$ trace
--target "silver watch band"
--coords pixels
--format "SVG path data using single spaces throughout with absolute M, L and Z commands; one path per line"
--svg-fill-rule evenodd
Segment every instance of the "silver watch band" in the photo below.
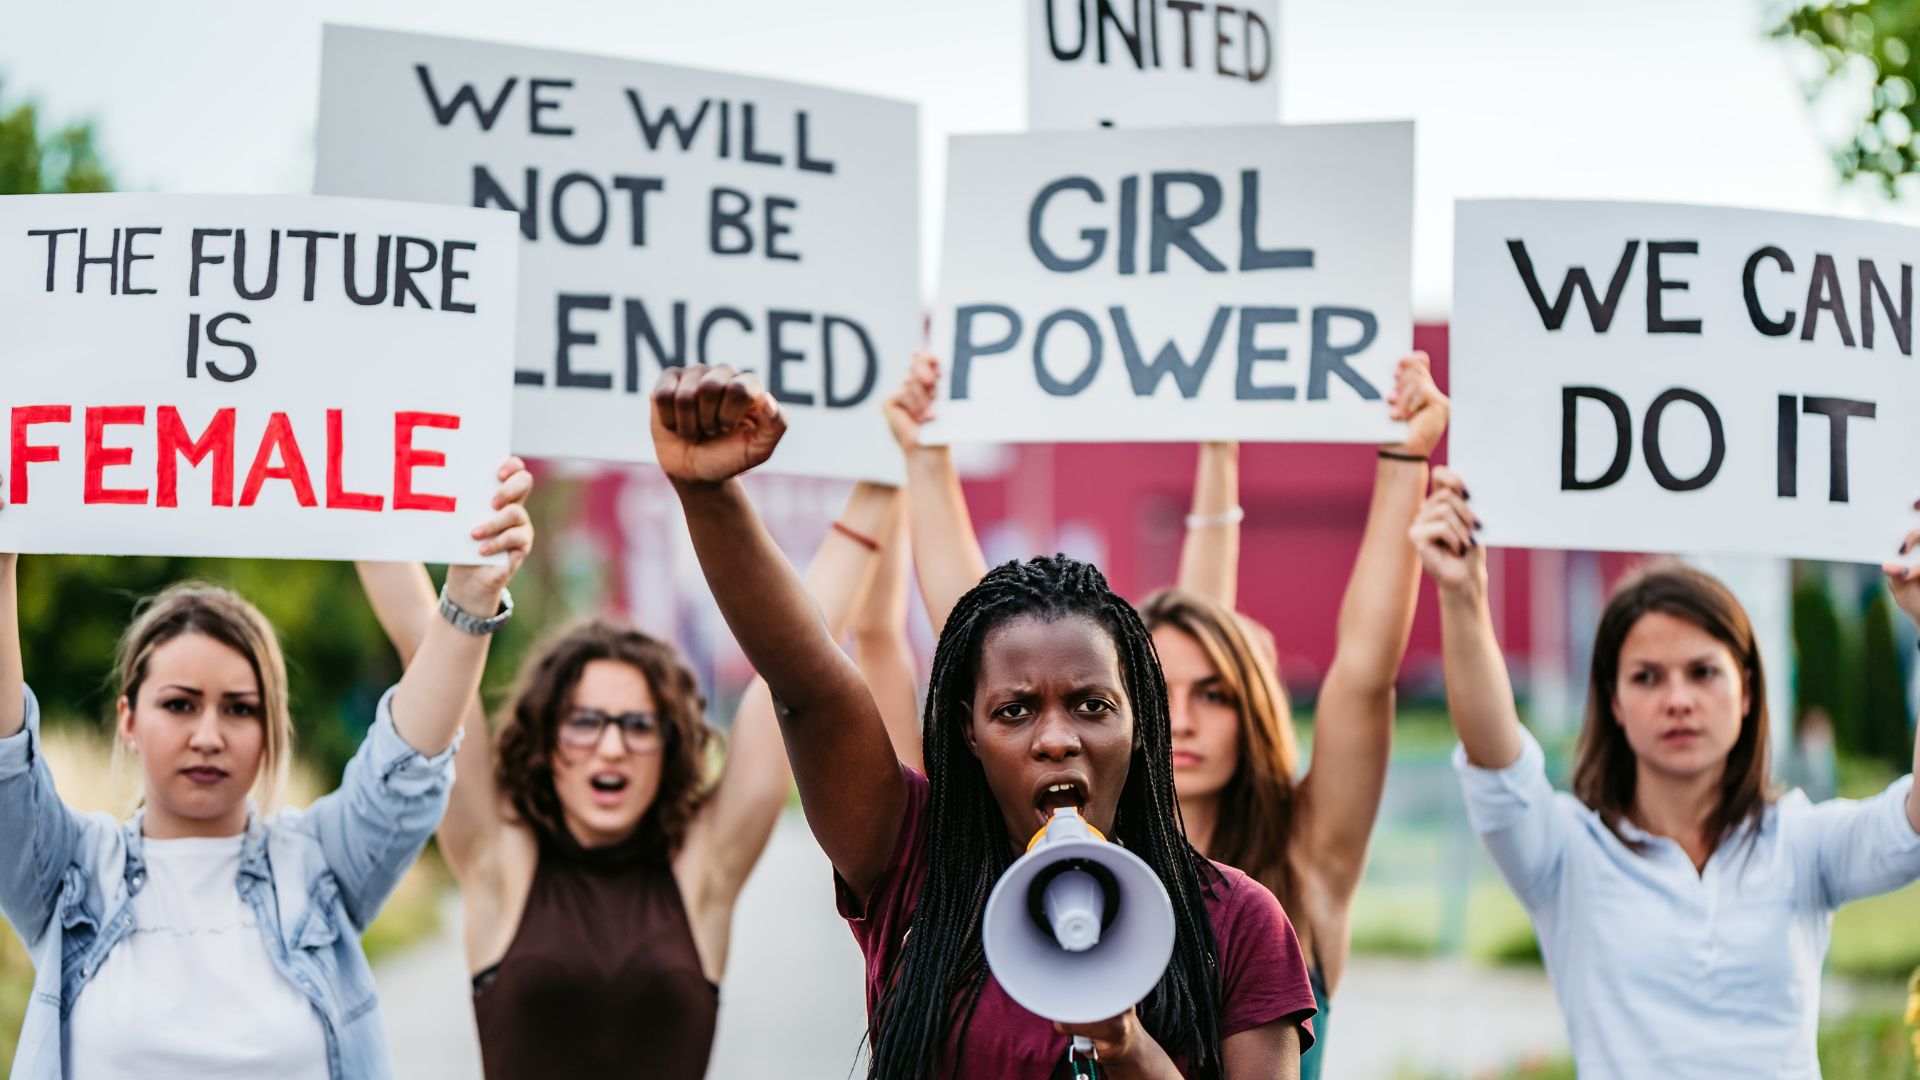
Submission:
M 510 591 L 503 588 L 501 598 L 501 609 L 490 617 L 479 617 L 461 608 L 449 598 L 444 584 L 439 599 L 439 611 L 442 617 L 458 629 L 471 635 L 480 636 L 492 634 L 508 621 L 513 613 L 514 607 Z

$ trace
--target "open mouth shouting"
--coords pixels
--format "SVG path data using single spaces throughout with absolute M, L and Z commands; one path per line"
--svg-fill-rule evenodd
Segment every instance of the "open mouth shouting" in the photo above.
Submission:
M 1055 810 L 1070 806 L 1084 815 L 1089 798 L 1089 782 L 1082 774 L 1052 774 L 1039 779 L 1033 799 L 1036 816 L 1036 830 L 1044 828 L 1051 819 Z
M 589 779 L 593 799 L 596 805 L 607 807 L 618 806 L 626 789 L 630 786 L 631 780 L 622 773 L 610 770 L 603 770 L 593 774 Z

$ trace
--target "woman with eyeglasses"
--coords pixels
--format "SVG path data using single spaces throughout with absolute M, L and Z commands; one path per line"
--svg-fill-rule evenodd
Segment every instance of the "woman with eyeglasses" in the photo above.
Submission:
M 436 835 L 463 897 L 465 937 L 483 1065 L 488 1078 L 612 1075 L 697 1080 L 707 1072 L 736 899 L 786 803 L 791 780 L 768 689 L 756 678 L 740 701 L 722 770 L 709 782 L 712 733 L 704 721 L 705 700 L 691 670 L 671 645 L 620 623 L 596 619 L 562 630 L 529 658 L 492 737 L 477 698 L 468 711 L 450 806 Z M 895 515 L 897 490 L 861 483 L 815 558 L 808 585 L 836 633 L 848 622 Z M 361 579 L 376 613 L 404 660 L 410 660 L 432 613 L 431 583 L 421 565 L 361 563 Z

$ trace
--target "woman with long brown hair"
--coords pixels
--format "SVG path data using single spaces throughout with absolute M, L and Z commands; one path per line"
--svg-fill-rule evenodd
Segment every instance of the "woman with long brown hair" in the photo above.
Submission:
M 1409 534 L 1440 592 L 1448 702 L 1461 744 L 1455 755 L 1473 825 L 1531 917 L 1564 1013 L 1578 1070 L 1586 1078 L 1819 1077 L 1816 1049 L 1820 980 L 1834 910 L 1852 900 L 1900 887 L 1920 877 L 1920 796 L 1909 773 L 1872 798 L 1811 803 L 1801 791 L 1780 795 L 1771 784 L 1766 678 L 1752 624 L 1733 593 L 1711 576 L 1680 564 L 1656 564 L 1619 584 L 1600 617 L 1571 795 L 1548 784 L 1542 748 L 1520 722 L 1488 606 L 1484 555 L 1464 483 L 1448 470 L 1437 470 L 1433 492 Z M 1883 568 L 1899 607 L 1920 622 L 1920 569 L 1890 562 Z M 1920 538 L 1916 532 L 1899 549 L 1904 556 Z
M 787 802 L 791 781 L 766 683 L 756 678 L 741 698 L 721 771 L 709 779 L 713 736 L 704 719 L 706 703 L 694 675 L 673 646 L 622 623 L 592 620 L 561 630 L 525 662 L 498 728 L 491 736 L 477 697 L 469 708 L 452 801 L 437 837 L 460 889 L 482 1060 L 491 1080 L 570 1075 L 630 1075 L 695 1080 L 706 1074 L 736 900 Z M 816 556 L 808 584 L 835 634 L 849 621 L 896 514 L 896 489 L 860 483 Z M 368 563 L 359 566 L 367 595 L 403 658 L 410 658 L 430 611 L 431 588 L 424 566 Z
M 1444 433 L 1450 406 L 1433 381 L 1424 352 L 1400 360 L 1386 405 L 1392 418 L 1408 422 L 1406 440 L 1380 448 L 1365 530 L 1339 613 L 1335 657 L 1316 701 L 1312 765 L 1299 776 L 1297 741 L 1270 634 L 1234 610 L 1239 570 L 1238 448 L 1231 444 L 1202 444 L 1176 589 L 1155 593 L 1140 607 L 1168 685 L 1175 786 L 1187 836 L 1206 857 L 1244 870 L 1280 898 L 1305 952 L 1317 1006 L 1315 1044 L 1301 1057 L 1302 1078 L 1318 1077 L 1329 1025 L 1329 1001 L 1349 955 L 1351 902 L 1359 884 L 1386 777 L 1394 713 L 1394 686 L 1417 600 L 1418 561 L 1402 539 L 1425 494 L 1428 458 Z M 922 353 L 903 388 L 888 403 L 889 420 L 907 458 L 915 562 L 928 611 L 939 631 L 958 596 L 986 571 L 947 447 L 921 445 L 918 427 L 932 414 L 939 375 L 937 361 Z

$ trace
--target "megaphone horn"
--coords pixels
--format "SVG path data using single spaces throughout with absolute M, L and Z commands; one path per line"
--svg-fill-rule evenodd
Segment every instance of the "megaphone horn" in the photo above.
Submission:
M 1175 934 L 1172 904 L 1160 879 L 1140 857 L 1100 837 L 1071 807 L 1063 807 L 997 882 L 987 902 L 980 933 L 988 967 L 1003 990 L 1018 1004 L 1042 1018 L 1065 1023 L 1093 1023 L 1121 1015 L 1152 991 L 1171 960 Z

